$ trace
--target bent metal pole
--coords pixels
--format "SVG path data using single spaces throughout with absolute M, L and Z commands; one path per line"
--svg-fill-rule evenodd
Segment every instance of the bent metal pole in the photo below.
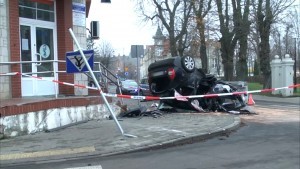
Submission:
M 100 92 L 100 94 L 106 105 L 110 113 L 113 118 L 113 119 L 117 125 L 122 135 L 124 136 L 133 137 L 137 137 L 129 134 L 125 134 L 124 131 L 118 121 L 109 104 L 101 89 L 101 88 L 92 70 L 83 52 L 74 34 L 71 28 L 69 28 L 69 31 L 79 51 L 89 71 L 93 79 L 93 80 L 97 87 Z

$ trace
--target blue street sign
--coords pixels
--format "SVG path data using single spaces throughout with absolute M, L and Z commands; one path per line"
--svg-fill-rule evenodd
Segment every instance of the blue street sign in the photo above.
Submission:
M 125 72 L 125 76 L 128 76 L 130 74 L 127 72 Z
M 66 55 L 66 63 L 67 73 L 76 73 L 88 71 L 88 69 L 79 51 L 75 51 L 77 52 L 67 52 Z M 92 70 L 93 70 L 94 60 L 93 62 L 94 52 L 93 50 L 85 50 L 83 52 Z

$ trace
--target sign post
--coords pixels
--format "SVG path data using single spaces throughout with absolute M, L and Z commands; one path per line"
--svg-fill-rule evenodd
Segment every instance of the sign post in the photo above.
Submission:
M 140 79 L 139 75 L 140 69 L 140 63 L 139 59 L 141 56 L 141 59 L 144 55 L 144 46 L 142 45 L 131 45 L 131 57 L 133 58 L 137 58 L 137 70 L 136 68 L 137 74 L 137 79 L 138 87 L 140 87 Z M 138 104 L 140 107 L 140 100 L 138 100 Z M 138 90 L 138 95 L 140 95 L 140 90 Z
M 118 121 L 109 104 L 101 89 L 101 88 L 88 62 L 79 44 L 71 28 L 69 28 L 69 31 L 77 47 L 78 48 L 81 55 L 94 81 L 97 87 L 100 92 L 100 94 L 106 105 L 110 113 L 113 118 L 113 119 L 117 125 L 120 131 L 123 136 L 132 137 L 138 137 L 133 135 L 127 134 L 125 134 L 124 131 Z
M 81 55 L 79 51 L 74 51 L 76 52 L 67 52 L 66 55 L 66 63 L 67 73 L 76 73 L 80 72 L 89 71 L 87 67 L 87 65 L 84 61 L 82 56 Z M 83 51 L 84 54 L 85 55 L 88 62 L 88 64 L 93 70 L 93 66 L 94 62 L 93 63 L 94 51 L 92 50 L 87 50 Z

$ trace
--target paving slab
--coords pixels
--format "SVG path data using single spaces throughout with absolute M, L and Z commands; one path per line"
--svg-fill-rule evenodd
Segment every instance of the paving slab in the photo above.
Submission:
M 0 140 L 0 166 L 11 165 L 34 162 L 37 163 L 54 160 L 70 159 L 94 156 L 106 156 L 137 151 L 160 148 L 166 146 L 172 146 L 186 142 L 205 139 L 236 129 L 241 123 L 239 116 L 223 113 L 164 113 L 161 117 L 154 118 L 150 116 L 127 118 L 120 118 L 119 121 L 125 133 L 135 137 L 127 137 L 121 134 L 113 120 L 104 119 L 102 120 L 91 120 L 91 121 L 55 131 L 35 134 Z

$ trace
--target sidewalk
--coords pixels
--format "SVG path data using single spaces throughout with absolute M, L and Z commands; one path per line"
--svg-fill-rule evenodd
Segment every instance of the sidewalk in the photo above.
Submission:
M 253 94 L 253 97 L 254 101 L 270 101 L 275 102 L 288 103 L 299 104 L 300 106 L 300 97 L 285 97 L 267 96 L 257 94 Z
M 126 134 L 136 135 L 135 139 L 133 138 L 122 136 L 113 120 L 104 119 L 98 121 L 94 120 L 59 130 L 46 133 L 38 133 L 34 135 L 19 136 L 15 138 L 0 140 L 0 167 L 17 164 L 37 162 L 41 162 L 51 160 L 57 160 L 69 158 L 79 158 L 85 156 L 93 156 L 98 155 L 103 156 L 149 149 L 161 148 L 163 146 L 170 146 L 189 141 L 205 139 L 236 129 L 240 123 L 240 117 L 224 113 L 166 113 L 162 116 L 157 118 L 150 117 L 136 118 L 124 118 L 120 119 L 120 123 Z

